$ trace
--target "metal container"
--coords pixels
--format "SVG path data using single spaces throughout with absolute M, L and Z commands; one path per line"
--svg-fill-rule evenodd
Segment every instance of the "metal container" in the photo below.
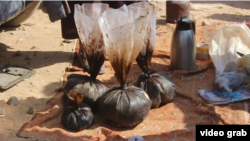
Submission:
M 171 1 L 166 1 L 166 22 L 169 23 L 175 23 L 175 22 L 180 20 L 181 17 L 185 16 L 189 18 L 190 14 L 190 1 L 188 0 L 177 1 L 169 0 Z
M 196 48 L 196 52 L 198 54 L 196 56 L 197 60 L 202 60 L 200 61 L 208 60 L 210 58 L 209 55 L 209 45 L 204 43 L 200 43 L 202 44 L 198 44 Z
M 182 17 L 178 23 L 177 21 L 177 25 L 175 30 L 173 34 L 171 46 L 171 57 L 170 55 L 171 64 L 170 64 L 172 69 L 181 70 L 191 70 L 196 69 L 196 50 L 195 31 L 195 22 L 190 20 L 186 17 Z

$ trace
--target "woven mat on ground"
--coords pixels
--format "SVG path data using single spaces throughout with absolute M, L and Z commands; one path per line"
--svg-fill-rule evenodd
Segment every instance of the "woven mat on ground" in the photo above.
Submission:
M 215 70 L 211 60 L 203 61 L 197 61 L 197 69 L 193 71 L 171 71 L 167 69 L 169 65 L 169 55 L 172 32 L 168 33 L 164 33 L 157 36 L 157 42 L 152 62 L 151 67 L 159 73 L 164 73 L 169 75 L 173 80 L 177 88 L 177 94 L 173 101 L 157 109 L 152 109 L 146 119 L 141 123 L 134 127 L 128 128 L 119 128 L 113 127 L 102 122 L 98 116 L 95 116 L 94 124 L 89 128 L 79 132 L 70 132 L 63 127 L 61 123 L 61 116 L 63 111 L 61 98 L 63 94 L 63 91 L 58 92 L 52 99 L 47 102 L 48 107 L 42 111 L 36 112 L 32 119 L 27 123 L 22 126 L 17 134 L 20 137 L 31 137 L 41 139 L 48 139 L 54 141 L 116 141 L 126 141 L 129 137 L 139 135 L 143 137 L 147 141 L 162 141 L 173 140 L 177 141 L 190 140 L 190 141 L 195 140 L 195 125 L 200 124 L 248 124 L 249 122 L 248 101 L 234 103 L 220 106 L 216 106 L 206 103 L 198 94 L 198 88 L 205 88 L 212 89 L 214 85 Z M 98 76 L 98 79 L 102 81 L 110 88 L 119 85 L 114 75 L 114 72 L 108 60 L 105 61 L 106 70 L 105 74 Z M 132 84 L 142 72 L 135 62 L 130 71 L 128 79 L 128 82 Z M 63 77 L 65 85 L 67 76 L 73 73 L 84 74 L 75 59 L 72 63 L 74 67 L 70 67 Z M 196 43 L 203 42 L 203 34 L 201 25 L 197 25 Z M 164 25 L 157 30 L 165 31 L 169 28 L 168 25 Z M 78 42 L 76 45 L 76 52 L 80 51 Z

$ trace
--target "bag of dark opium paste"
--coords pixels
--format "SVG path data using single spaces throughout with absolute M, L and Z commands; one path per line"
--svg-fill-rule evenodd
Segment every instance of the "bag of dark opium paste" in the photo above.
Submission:
M 82 104 L 78 107 L 74 106 L 69 106 L 65 109 L 61 118 L 61 123 L 62 121 L 63 127 L 64 125 L 67 129 L 76 131 L 80 131 L 87 128 L 88 127 L 93 123 L 94 117 L 93 113 L 91 112 L 91 108 L 87 105 L 83 103 L 80 103 Z
M 139 3 L 141 7 L 146 7 L 150 10 L 149 15 L 148 14 L 149 18 L 147 29 L 144 36 L 144 41 L 141 48 L 140 52 L 137 58 L 136 59 L 137 63 L 141 69 L 144 73 L 140 75 L 137 81 L 134 85 L 144 89 L 149 96 L 152 102 L 151 108 L 156 108 L 165 103 L 170 102 L 173 98 L 175 94 L 175 87 L 172 80 L 166 75 L 153 72 L 152 71 L 151 73 L 149 68 L 154 49 L 156 41 L 156 19 L 157 11 L 156 7 L 150 5 L 146 3 Z
M 84 100 L 83 98 L 82 102 L 87 104 L 91 107 L 94 112 L 96 109 L 95 103 L 98 98 L 104 93 L 108 90 L 107 86 L 103 84 L 100 80 L 96 79 L 91 79 L 91 77 L 85 75 L 73 74 L 68 77 L 68 80 L 64 88 L 64 94 L 65 92 L 64 99 L 66 101 L 66 105 L 68 105 L 68 106 L 76 104 L 73 100 L 72 102 L 72 97 L 76 97 L 72 95 L 74 95 L 78 94 L 79 96 L 84 95 Z
M 120 84 L 120 87 L 115 87 L 109 90 L 102 96 L 97 100 L 98 111 L 103 120 L 115 126 L 124 127 L 137 125 L 145 119 L 150 109 L 151 102 L 145 91 L 137 87 L 131 85 L 127 86 L 126 83 L 127 76 L 135 58 L 138 56 L 143 39 L 143 35 L 145 31 L 146 21 L 147 17 L 146 16 L 147 12 L 139 7 L 135 16 L 135 11 L 131 10 L 125 5 L 119 9 L 110 9 L 105 11 L 102 16 L 99 20 L 99 24 L 101 29 L 103 33 L 106 50 L 108 56 L 111 64 L 115 72 L 115 75 Z
M 98 19 L 104 11 L 108 8 L 108 4 L 96 3 L 92 4 L 84 4 L 81 6 L 77 4 L 75 7 L 74 16 L 78 33 L 87 59 L 88 65 L 84 68 L 91 76 L 83 75 L 73 75 L 68 77 L 67 83 L 65 87 L 65 96 L 68 104 L 72 103 L 68 97 L 71 91 L 85 96 L 83 102 L 87 104 L 91 107 L 94 112 L 95 108 L 95 102 L 102 94 L 108 90 L 108 89 L 100 80 L 96 79 L 101 67 L 104 63 L 105 59 L 105 52 L 103 38 L 98 22 Z
M 99 112 L 101 116 L 106 122 L 116 126 L 124 127 L 125 126 L 133 126 L 139 123 L 144 120 L 144 119 L 147 115 L 150 109 L 151 103 L 149 98 L 145 91 L 139 88 L 132 85 L 128 85 L 128 86 L 125 85 L 120 87 L 115 87 L 107 91 L 98 101 L 98 106 Z
M 167 75 L 156 73 L 146 73 L 148 74 L 142 73 L 135 84 L 135 86 L 137 86 L 145 90 L 146 92 L 149 96 L 152 102 L 151 108 L 156 108 L 163 104 L 170 102 L 173 99 L 175 91 L 175 87 L 171 78 L 170 79 Z

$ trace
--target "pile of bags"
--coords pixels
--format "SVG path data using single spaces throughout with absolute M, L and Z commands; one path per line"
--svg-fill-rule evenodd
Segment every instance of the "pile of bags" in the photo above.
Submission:
M 67 129 L 76 130 L 82 130 L 88 127 L 93 123 L 94 115 L 92 112 L 98 112 L 103 121 L 115 126 L 124 127 L 137 125 L 145 119 L 151 108 L 156 108 L 163 104 L 169 102 L 173 99 L 175 92 L 174 84 L 168 76 L 150 71 L 149 67 L 156 41 L 156 8 L 145 2 L 139 2 L 127 6 L 125 5 L 118 9 L 109 9 L 107 4 L 97 3 L 91 4 L 75 5 L 75 21 L 79 36 L 84 48 L 84 52 L 87 57 L 88 65 L 85 69 L 91 76 L 74 74 L 69 76 L 64 92 L 65 110 L 62 116 L 62 123 Z M 115 76 L 120 84 L 119 86 L 108 89 L 100 80 L 96 79 L 105 58 L 106 53 L 115 72 Z M 126 83 L 127 77 L 134 60 L 136 60 L 143 72 L 133 86 Z
M 74 16 L 76 25 L 81 42 L 83 45 L 83 51 L 86 55 L 87 61 L 87 65 L 85 69 L 91 76 L 83 75 L 78 75 L 74 74 L 69 76 L 66 84 L 64 90 L 64 98 L 66 109 L 62 116 L 62 124 L 67 128 L 73 130 L 82 130 L 90 126 L 93 122 L 94 116 L 92 112 L 96 110 L 96 102 L 98 98 L 102 96 L 102 94 L 108 90 L 107 86 L 102 82 L 96 78 L 105 60 L 105 51 L 103 37 L 102 33 L 99 26 L 98 21 L 104 11 L 108 9 L 108 4 L 84 4 L 83 6 L 75 5 L 75 11 Z
M 157 108 L 161 105 L 170 102 L 174 98 L 175 92 L 175 86 L 172 81 L 171 78 L 164 74 L 160 74 L 155 72 L 150 71 L 149 67 L 150 67 L 151 60 L 154 50 L 156 42 L 156 21 L 157 9 L 152 6 L 148 6 L 147 4 L 143 3 L 141 3 L 137 4 L 144 8 L 148 8 L 149 10 L 149 19 L 147 28 L 144 36 L 144 40 L 139 54 L 136 59 L 137 63 L 143 72 L 139 77 L 134 85 L 143 89 L 149 96 L 152 102 L 151 107 L 152 108 Z

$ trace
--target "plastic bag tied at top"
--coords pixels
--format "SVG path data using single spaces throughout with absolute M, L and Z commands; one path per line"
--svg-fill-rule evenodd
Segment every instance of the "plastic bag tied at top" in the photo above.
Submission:
M 99 24 L 103 33 L 106 48 L 106 52 L 108 56 L 112 66 L 114 69 L 116 77 L 121 85 L 125 84 L 127 77 L 129 71 L 133 62 L 137 56 L 140 51 L 141 46 L 143 37 L 145 30 L 146 23 L 142 15 L 139 19 L 135 17 L 141 14 L 148 14 L 142 11 L 140 7 L 134 6 L 137 8 L 135 14 L 132 9 L 132 7 L 128 7 L 125 5 L 119 9 L 110 9 L 105 11 L 102 16 L 99 20 Z
M 137 87 L 130 85 L 126 86 L 126 79 L 133 62 L 139 54 L 147 24 L 146 19 L 147 12 L 136 4 L 133 4 L 129 6 L 125 5 L 119 9 L 110 9 L 105 11 L 102 16 L 99 20 L 99 24 L 103 33 L 104 40 L 105 44 L 106 52 L 109 58 L 111 64 L 115 72 L 115 76 L 119 82 L 121 86 L 119 87 L 115 87 L 106 92 L 97 102 L 98 106 L 98 110 L 103 120 L 115 126 L 133 126 L 141 122 L 147 115 L 150 109 L 151 102 L 145 91 Z
M 84 68 L 89 72 L 92 79 L 95 79 L 99 72 L 101 67 L 103 64 L 105 60 L 105 51 L 102 32 L 101 33 L 100 27 L 98 23 L 98 20 L 101 15 L 104 11 L 108 9 L 108 5 L 106 4 L 99 3 L 96 3 L 92 4 L 84 4 L 81 6 L 78 4 L 75 5 L 74 17 L 79 37 L 80 37 L 81 42 L 83 45 L 84 50 L 87 57 L 89 67 L 88 65 L 87 67 L 89 68 Z
M 157 12 L 156 7 L 150 5 L 146 3 L 140 3 L 139 6 L 140 6 L 147 9 L 148 11 L 148 23 L 146 31 L 144 35 L 143 44 L 142 44 L 140 52 L 136 60 L 139 66 L 144 73 L 149 73 L 149 66 L 151 62 L 152 57 L 156 42 L 156 28 Z
M 146 91 L 152 102 L 151 108 L 156 108 L 160 106 L 160 104 L 164 104 L 171 101 L 173 99 L 175 92 L 175 88 L 172 80 L 166 75 L 153 72 L 152 71 L 151 73 L 149 68 L 154 50 L 156 42 L 156 23 L 157 11 L 156 7 L 152 6 L 145 2 L 141 2 L 143 3 L 138 3 L 138 6 L 147 10 L 147 21 L 146 32 L 145 32 L 143 37 L 143 41 L 140 52 L 136 59 L 137 63 L 141 69 L 144 73 L 140 75 L 138 79 L 134 85 Z
M 95 102 L 102 94 L 109 89 L 100 81 L 96 77 L 98 74 L 102 65 L 103 65 L 105 58 L 105 49 L 103 40 L 103 36 L 98 23 L 98 20 L 102 13 L 108 8 L 108 4 L 96 3 L 93 4 L 85 4 L 81 5 L 77 4 L 75 6 L 74 16 L 77 29 L 84 50 L 88 63 L 87 69 L 90 74 L 90 77 L 86 75 L 72 75 L 68 77 L 67 85 L 66 83 L 64 90 L 67 99 L 69 100 L 69 96 L 70 92 L 77 93 L 84 95 L 83 102 L 89 105 L 94 111 L 95 107 Z
M 91 108 L 87 105 L 83 103 L 78 107 L 80 108 L 77 108 L 73 106 L 68 106 L 63 113 L 62 117 L 61 118 L 62 123 L 66 128 L 71 130 L 78 131 L 82 130 L 88 127 L 93 123 L 94 117 L 93 112 L 92 114 Z

